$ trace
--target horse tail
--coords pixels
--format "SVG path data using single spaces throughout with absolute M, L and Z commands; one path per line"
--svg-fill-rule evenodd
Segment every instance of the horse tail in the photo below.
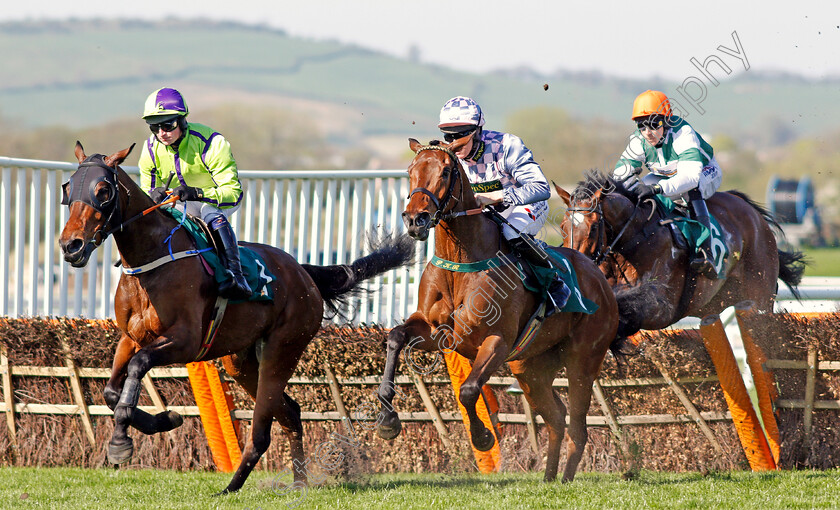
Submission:
M 778 249 L 779 267 L 779 277 L 786 285 L 797 299 L 800 299 L 800 294 L 797 288 L 800 283 L 805 270 L 806 258 L 804 254 L 796 250 L 786 251 Z M 757 211 L 772 228 L 783 235 L 781 227 L 771 212 L 755 202 L 746 195 L 738 191 L 730 190 L 729 193 L 740 198 Z
M 371 253 L 354 261 L 350 264 L 323 266 L 300 264 L 313 279 L 320 292 L 325 304 L 326 310 L 325 316 L 330 318 L 339 314 L 341 305 L 346 303 L 352 297 L 361 293 L 360 286 L 362 282 L 390 270 L 410 264 L 414 257 L 414 250 L 415 242 L 406 233 L 394 236 L 388 234 L 379 238 L 372 235 L 368 235 L 368 245 Z
M 789 251 L 778 250 L 779 262 L 779 277 L 791 291 L 797 300 L 801 300 L 801 296 L 797 287 L 800 283 L 805 269 L 806 261 L 805 255 L 801 252 L 795 250 L 788 252 Z

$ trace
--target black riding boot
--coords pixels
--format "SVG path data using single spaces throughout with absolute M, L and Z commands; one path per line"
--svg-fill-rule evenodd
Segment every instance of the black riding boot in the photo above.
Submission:
M 691 216 L 709 230 L 710 236 L 705 239 L 701 246 L 692 259 L 689 264 L 691 270 L 699 274 L 705 275 L 710 278 L 715 278 L 718 276 L 715 267 L 711 249 L 711 229 L 710 218 L 707 206 L 699 191 L 695 189 L 688 192 Z
M 536 266 L 547 268 L 553 268 L 550 258 L 531 238 L 527 240 L 522 237 L 518 237 L 513 239 L 508 240 L 512 248 L 526 260 Z M 549 287 L 548 292 L 554 303 L 555 308 L 551 306 L 547 306 L 546 317 L 547 317 L 560 310 L 565 306 L 572 292 L 562 279 L 558 276 Z
M 219 216 L 210 223 L 214 235 L 219 243 L 219 254 L 223 264 L 230 278 L 219 285 L 219 295 L 231 300 L 246 300 L 253 294 L 243 274 L 240 261 L 239 248 L 231 226 L 224 216 Z

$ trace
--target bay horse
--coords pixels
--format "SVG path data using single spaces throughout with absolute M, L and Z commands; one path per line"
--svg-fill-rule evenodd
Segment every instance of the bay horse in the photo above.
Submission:
M 698 275 L 688 269 L 689 253 L 680 238 L 673 234 L 651 198 L 637 205 L 636 196 L 610 177 L 591 169 L 571 194 L 555 184 L 555 189 L 567 207 L 560 228 L 564 236 L 564 246 L 583 252 L 597 263 L 615 290 L 621 313 L 619 337 L 629 337 L 641 329 L 652 330 L 662 329 L 687 316 L 701 317 L 716 313 L 743 300 L 753 300 L 760 311 L 771 312 L 780 278 L 798 298 L 797 287 L 804 271 L 803 253 L 778 249 L 773 229 L 780 229 L 772 214 L 739 191 L 717 192 L 707 200 L 708 209 L 721 226 L 729 256 L 725 267 L 717 268 L 725 272 L 725 277 L 712 279 Z M 724 250 L 713 242 L 712 250 L 718 257 Z
M 481 396 L 481 388 L 503 363 L 508 362 L 529 403 L 543 418 L 548 428 L 549 445 L 544 479 L 552 482 L 556 477 L 565 429 L 567 409 L 552 386 L 556 374 L 564 366 L 568 378 L 568 451 L 562 481 L 573 480 L 587 441 L 586 418 L 591 401 L 592 387 L 616 333 L 618 321 L 617 305 L 610 286 L 595 264 L 579 252 L 562 248 L 551 248 L 567 259 L 575 270 L 581 294 L 599 306 L 594 313 L 556 313 L 545 319 L 539 333 L 524 351 L 513 351 L 518 336 L 539 304 L 537 297 L 526 289 L 515 265 L 504 263 L 492 270 L 472 272 L 454 272 L 432 264 L 427 265 L 420 279 L 418 308 L 403 324 L 392 329 L 388 334 L 386 362 L 378 396 L 382 405 L 378 421 L 378 434 L 385 439 L 394 439 L 401 431 L 400 419 L 392 404 L 396 393 L 394 384 L 400 353 L 406 347 L 407 364 L 411 363 L 411 351 L 418 348 L 427 351 L 455 351 L 473 361 L 472 370 L 461 386 L 459 400 L 467 410 L 472 444 L 479 451 L 488 451 L 496 440 L 476 414 L 476 402 Z M 496 223 L 480 212 L 468 179 L 455 153 L 466 142 L 466 138 L 447 144 L 437 141 L 425 146 L 409 138 L 409 146 L 416 154 L 408 169 L 412 191 L 402 216 L 409 235 L 420 240 L 428 239 L 430 229 L 435 228 L 435 255 L 457 265 L 484 262 L 510 251 Z
M 222 494 L 239 490 L 270 443 L 271 419 L 277 419 L 289 441 L 295 482 L 306 483 L 300 407 L 284 390 L 304 350 L 321 326 L 325 306 L 334 310 L 341 297 L 356 289 L 362 281 L 409 262 L 413 255 L 413 241 L 405 235 L 386 239 L 370 254 L 348 265 L 320 266 L 302 265 L 282 250 L 262 244 L 239 243 L 259 254 L 272 276 L 273 301 L 230 302 L 211 346 L 202 345 L 217 296 L 217 285 L 198 257 L 179 258 L 147 272 L 121 275 L 114 300 L 116 322 L 122 333 L 117 345 L 110 379 L 103 393 L 108 406 L 114 411 L 115 428 L 108 446 L 108 459 L 115 465 L 129 460 L 134 445 L 127 429 L 130 425 L 146 434 L 167 431 L 181 425 L 183 419 L 173 411 L 151 415 L 137 408 L 141 380 L 152 367 L 223 357 L 224 368 L 255 400 L 252 425 L 238 469 Z M 119 167 L 135 145 L 107 156 L 96 154 L 88 157 L 78 141 L 74 150 L 80 166 L 65 186 L 65 199 L 70 215 L 58 240 L 66 261 L 75 267 L 85 267 L 94 249 L 112 233 L 124 267 L 134 268 L 165 258 L 171 253 L 163 242 L 179 222 L 157 209 L 147 194 Z M 192 240 L 182 227 L 170 235 L 172 253 L 194 249 Z

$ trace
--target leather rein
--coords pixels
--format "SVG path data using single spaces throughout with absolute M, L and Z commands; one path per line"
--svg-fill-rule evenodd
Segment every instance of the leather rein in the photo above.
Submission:
M 621 229 L 611 243 L 607 244 L 607 239 L 606 230 L 608 225 L 605 221 L 600 199 L 593 205 L 588 208 L 572 207 L 568 208 L 566 212 L 589 214 L 596 214 L 597 218 L 596 222 L 598 230 L 598 240 L 595 251 L 591 257 L 596 265 L 600 265 L 607 257 L 612 256 L 614 261 L 615 247 L 623 236 L 629 226 L 632 222 L 640 208 L 641 203 L 636 205 L 630 218 L 626 221 Z M 572 246 L 574 246 L 574 228 L 572 228 Z

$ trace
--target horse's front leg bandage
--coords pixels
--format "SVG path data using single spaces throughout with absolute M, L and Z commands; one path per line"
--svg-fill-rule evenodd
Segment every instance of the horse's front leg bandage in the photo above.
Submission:
M 130 377 L 126 379 L 118 404 L 118 406 L 122 406 L 131 408 L 135 408 L 139 400 L 140 390 L 140 379 Z

